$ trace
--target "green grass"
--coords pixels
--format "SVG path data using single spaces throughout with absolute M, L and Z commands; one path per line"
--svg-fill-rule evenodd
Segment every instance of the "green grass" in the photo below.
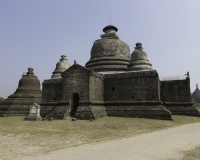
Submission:
M 200 103 L 196 103 L 194 102 L 193 106 L 198 110 L 200 111 Z
M 137 133 L 141 131 L 143 132 L 161 129 L 175 126 L 183 124 L 196 122 L 200 122 L 200 118 L 196 117 L 182 116 L 173 116 L 174 121 L 160 120 L 145 119 L 135 118 L 111 117 L 107 117 L 101 118 L 91 122 L 86 120 L 71 121 L 71 119 L 64 120 L 42 121 L 23 121 L 23 117 L 6 117 L 0 118 L 0 128 L 4 135 L 9 134 L 28 134 L 32 135 L 39 134 L 43 134 L 52 135 L 57 134 L 61 135 L 74 134 L 80 135 L 81 134 L 95 135 L 95 131 L 96 132 L 101 135 L 100 133 L 103 132 L 102 139 L 107 131 L 108 133 L 113 132 L 111 135 L 106 135 L 112 137 L 113 134 L 120 135 L 122 133 L 130 135 Z
M 182 116 L 173 116 L 174 121 L 160 120 L 146 119 L 134 118 L 112 117 L 106 117 L 102 118 L 92 121 L 83 120 L 71 121 L 71 119 L 62 120 L 44 121 L 23 121 L 23 117 L 0 117 L 0 135 L 7 136 L 17 137 L 21 137 L 20 141 L 25 142 L 33 146 L 38 146 L 42 147 L 44 152 L 60 149 L 87 143 L 93 143 L 101 141 L 117 139 L 127 137 L 134 136 L 140 134 L 158 130 L 177 126 L 185 124 L 190 123 L 200 122 L 200 118 L 196 117 Z
M 56 135 L 62 138 L 68 138 L 69 136 L 81 138 L 81 140 L 84 136 L 83 141 L 87 140 L 91 141 L 102 140 L 111 138 L 115 138 L 134 135 L 148 132 L 161 129 L 172 127 L 183 124 L 196 122 L 200 122 L 200 118 L 196 117 L 180 116 L 173 116 L 174 121 L 158 120 L 146 119 L 134 118 L 112 117 L 107 117 L 101 118 L 91 122 L 86 120 L 71 121 L 71 119 L 64 120 L 42 121 L 23 121 L 23 117 L 6 117 L 0 118 L 0 130 L 3 135 L 12 134 L 18 135 L 21 134 L 28 134 L 32 136 L 37 136 L 38 134 L 42 137 L 47 137 L 56 136 Z

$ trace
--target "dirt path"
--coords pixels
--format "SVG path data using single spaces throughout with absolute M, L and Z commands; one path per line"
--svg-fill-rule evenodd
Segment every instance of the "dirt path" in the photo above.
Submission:
M 53 160 L 57 159 L 62 160 L 84 160 L 88 159 L 97 160 L 109 160 L 113 159 L 118 160 L 153 160 L 157 159 L 162 160 L 172 159 L 174 160 L 183 158 L 181 152 L 193 149 L 198 146 L 200 146 L 200 123 L 193 123 L 195 124 L 190 124 L 182 126 L 153 132 L 146 134 L 139 135 L 134 137 L 101 143 L 81 145 L 82 146 L 68 148 L 55 151 L 49 153 L 45 155 L 32 156 L 28 156 L 15 159 L 16 160 Z

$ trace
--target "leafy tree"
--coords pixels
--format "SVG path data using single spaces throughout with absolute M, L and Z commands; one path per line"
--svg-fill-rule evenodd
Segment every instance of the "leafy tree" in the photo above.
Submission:
M 1 104 L 4 100 L 4 98 L 2 97 L 0 97 L 0 102 Z

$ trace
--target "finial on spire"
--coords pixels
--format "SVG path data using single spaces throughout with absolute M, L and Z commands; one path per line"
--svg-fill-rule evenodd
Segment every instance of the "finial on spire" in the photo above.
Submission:
M 196 82 L 196 89 L 198 89 L 198 84 Z
M 33 71 L 34 69 L 30 67 L 28 69 L 27 75 L 34 74 Z
M 75 60 L 74 61 L 74 68 L 77 68 L 77 64 Z
M 61 55 L 61 59 L 59 60 L 67 60 L 65 55 Z
M 189 72 L 187 72 L 187 76 L 189 79 Z
M 103 32 L 107 33 L 108 31 L 111 32 L 109 31 L 116 32 L 118 31 L 117 27 L 116 27 L 112 25 L 109 25 L 103 28 Z
M 111 26 L 111 14 L 109 12 L 109 16 L 110 24 Z
M 136 45 L 135 50 L 143 50 L 142 43 L 138 42 L 134 45 Z

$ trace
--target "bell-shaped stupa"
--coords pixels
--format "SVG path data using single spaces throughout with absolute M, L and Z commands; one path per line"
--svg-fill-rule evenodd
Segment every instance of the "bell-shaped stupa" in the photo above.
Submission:
M 56 64 L 56 68 L 55 69 L 52 76 L 51 75 L 52 80 L 54 78 L 61 78 L 61 73 L 63 72 L 70 67 L 70 65 L 67 60 L 65 55 L 62 55 L 60 61 Z
M 200 101 L 200 91 L 198 87 L 198 84 L 196 84 L 196 90 L 192 93 L 192 97 L 195 101 L 195 102 L 199 103 Z
M 138 43 L 140 42 L 136 43 L 136 46 L 134 51 L 132 52 L 131 57 L 131 61 L 129 65 L 128 66 L 128 71 L 133 71 L 148 70 L 153 70 L 152 65 L 149 61 L 148 58 L 147 53 L 143 51 L 142 43 Z
M 128 45 L 124 42 L 120 40 L 116 33 L 118 30 L 115 26 L 109 25 L 103 29 L 103 32 L 106 34 L 101 35 L 101 39 L 94 41 L 94 43 L 91 50 L 91 57 L 89 61 L 87 62 L 85 66 L 90 69 L 92 69 L 97 72 L 116 71 L 126 71 L 127 69 L 127 65 L 129 64 L 130 60 L 130 50 Z
M 22 77 L 19 82 L 18 87 L 14 93 L 10 95 L 7 99 L 5 99 L 3 103 L 0 104 L 0 116 L 16 116 L 27 115 L 30 111 L 30 105 L 33 105 L 33 103 L 41 104 L 42 92 L 40 88 L 40 83 L 39 79 L 35 76 L 33 72 L 33 68 L 28 68 L 28 71 L 26 75 L 22 75 Z

